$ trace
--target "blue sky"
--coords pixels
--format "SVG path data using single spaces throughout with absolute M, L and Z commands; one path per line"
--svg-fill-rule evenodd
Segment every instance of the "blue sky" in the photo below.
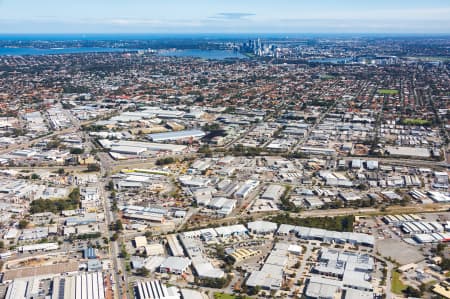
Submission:
M 0 33 L 450 33 L 450 0 L 269 0 L 94 0 L 0 0 Z

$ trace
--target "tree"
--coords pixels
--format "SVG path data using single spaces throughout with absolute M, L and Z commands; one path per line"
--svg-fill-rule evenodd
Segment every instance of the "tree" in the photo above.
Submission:
M 92 164 L 88 164 L 87 169 L 88 172 L 96 172 L 100 171 L 100 165 L 96 163 L 90 163 Z
M 122 231 L 123 229 L 123 225 L 121 220 L 120 219 L 116 221 L 112 226 L 112 228 L 113 230 L 119 232 L 117 231 Z
M 40 177 L 38 174 L 34 173 L 31 175 L 31 179 L 33 180 L 37 180 L 41 178 Z
M 58 169 L 58 173 L 60 176 L 64 175 L 65 171 L 64 168 L 60 168 Z
M 111 236 L 111 241 L 115 242 L 119 237 L 119 235 L 117 232 L 115 233 Z
M 115 185 L 114 187 L 114 182 L 111 180 L 110 180 L 107 186 L 108 190 L 109 190 L 113 191 L 115 188 L 114 189 Z
M 443 258 L 440 264 L 440 266 L 442 269 L 442 270 L 446 271 L 450 270 L 450 259 L 446 258 Z
M 148 268 L 142 267 L 136 270 L 136 274 L 139 276 L 148 277 L 150 273 L 151 272 L 147 269 Z
M 79 188 L 74 188 L 69 195 L 70 196 L 68 196 L 70 200 L 76 201 L 80 201 L 80 192 Z
M 261 287 L 259 286 L 255 286 L 254 288 L 250 288 L 248 294 L 252 296 L 252 295 L 256 295 L 261 291 Z
M 24 229 L 28 226 L 29 222 L 27 220 L 23 219 L 21 220 L 20 220 L 18 225 L 19 229 Z
M 167 158 L 162 158 L 158 159 L 155 163 L 156 165 L 161 166 L 171 164 L 175 162 L 176 160 L 172 157 L 165 157 Z
M 403 291 L 404 295 L 407 297 L 421 298 L 423 294 L 422 293 L 421 291 L 413 287 L 409 286 L 404 290 Z
M 82 148 L 71 148 L 70 150 L 70 154 L 77 155 L 83 154 L 84 153 L 84 149 Z

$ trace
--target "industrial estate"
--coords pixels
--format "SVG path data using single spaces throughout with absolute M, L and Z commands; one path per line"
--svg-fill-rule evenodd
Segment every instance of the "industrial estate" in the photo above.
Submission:
M 332 37 L 200 39 L 161 41 L 140 40 L 88 41 L 91 47 L 118 47 L 115 52 L 64 53 L 47 55 L 0 55 L 0 264 L 1 298 L 101 299 L 312 298 L 330 299 L 387 298 L 450 298 L 450 204 L 449 181 L 450 79 L 449 38 L 406 37 Z M 47 42 L 0 40 L 1 47 L 63 48 L 74 42 L 53 40 Z

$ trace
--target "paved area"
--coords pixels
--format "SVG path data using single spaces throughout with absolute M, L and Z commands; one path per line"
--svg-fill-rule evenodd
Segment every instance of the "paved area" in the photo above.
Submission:
M 424 259 L 424 258 L 420 251 L 418 247 L 411 246 L 400 240 L 394 239 L 387 239 L 378 241 L 378 250 L 381 256 L 392 259 L 396 261 L 401 265 L 418 262 Z

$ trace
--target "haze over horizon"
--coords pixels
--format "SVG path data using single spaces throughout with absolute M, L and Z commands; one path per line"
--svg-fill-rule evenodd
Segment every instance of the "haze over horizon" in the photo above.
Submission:
M 281 0 L 276 2 L 267 0 L 251 1 L 218 1 L 196 0 L 192 1 L 172 0 L 161 2 L 134 0 L 128 2 L 117 0 L 98 0 L 94 2 L 86 0 L 73 1 L 63 0 L 43 0 L 39 1 L 19 0 L 2 0 L 0 4 L 0 33 L 18 34 L 23 33 L 193 33 L 365 33 L 408 33 L 435 34 L 450 33 L 450 2 L 445 0 L 431 0 L 426 2 L 417 0 L 409 1 L 405 0 L 389 1 L 385 0 L 371 1 L 344 0 L 340 1 L 324 0 L 312 1 L 297 1 Z

